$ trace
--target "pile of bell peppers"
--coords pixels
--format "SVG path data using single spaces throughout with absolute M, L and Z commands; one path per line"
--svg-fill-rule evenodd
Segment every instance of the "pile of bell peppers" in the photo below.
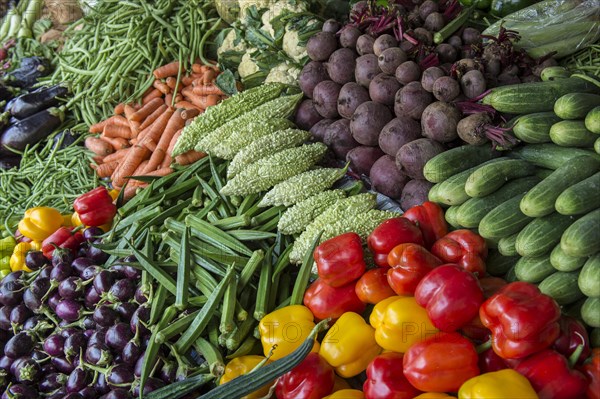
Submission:
M 42 206 L 31 208 L 26 211 L 19 223 L 14 238 L 10 236 L 0 240 L 0 277 L 3 277 L 12 271 L 20 271 L 31 272 L 25 261 L 28 253 L 32 251 L 41 251 L 46 259 L 52 259 L 55 250 L 66 251 L 77 251 L 84 240 L 81 230 L 88 227 L 98 227 L 105 231 L 109 230 L 116 212 L 116 206 L 114 202 L 117 193 L 108 191 L 105 187 L 99 187 L 76 198 L 73 205 L 74 213 L 64 215 L 54 208 Z
M 585 326 L 576 319 L 563 315 L 557 303 L 532 284 L 521 282 L 508 283 L 501 278 L 486 276 L 485 264 L 487 253 L 486 240 L 469 230 L 449 231 L 441 207 L 429 202 L 408 210 L 403 216 L 385 221 L 370 234 L 365 249 L 358 235 L 347 233 L 324 242 L 313 251 L 318 275 L 305 292 L 303 304 L 283 307 L 265 316 L 259 324 L 263 354 L 234 359 L 227 367 L 221 384 L 251 370 L 259 362 L 281 359 L 299 346 L 319 320 L 330 319 L 331 327 L 320 340 L 316 339 L 312 351 L 301 364 L 248 398 L 263 396 L 271 388 L 278 399 L 361 398 L 370 399 L 454 398 L 471 399 L 496 398 L 535 398 L 548 399 L 577 398 L 600 399 L 600 349 L 591 350 Z

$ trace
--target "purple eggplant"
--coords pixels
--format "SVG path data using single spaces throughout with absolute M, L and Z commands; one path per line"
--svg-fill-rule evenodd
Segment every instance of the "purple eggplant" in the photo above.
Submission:
M 131 331 L 135 334 L 139 328 L 139 333 L 143 335 L 147 334 L 149 331 L 145 325 L 149 321 L 150 315 L 150 310 L 146 305 L 141 305 L 133 314 L 130 321 L 130 327 Z
M 17 365 L 13 374 L 18 382 L 25 383 L 29 383 L 37 381 L 39 379 L 41 367 L 36 361 L 30 358 L 26 358 L 21 361 Z
M 127 324 L 123 323 L 117 323 L 109 328 L 106 334 L 105 341 L 108 346 L 118 351 L 122 351 L 130 340 L 133 338 L 133 334 L 130 330 L 130 328 Z
M 100 301 L 102 299 L 100 295 L 93 286 L 91 286 L 87 287 L 85 292 L 84 301 L 85 306 L 89 309 L 93 309 Z
M 14 384 L 7 388 L 2 395 L 0 399 L 38 399 L 39 397 L 38 393 L 36 392 L 34 388 L 28 385 L 22 384 Z
M 33 338 L 29 332 L 20 332 L 13 336 L 6 344 L 4 349 L 5 351 L 5 355 L 11 358 L 15 359 L 30 354 L 33 348 L 34 344 Z
M 24 291 L 23 300 L 24 306 L 25 306 L 30 310 L 36 313 L 42 312 L 43 308 L 43 303 L 40 298 L 36 297 L 32 290 L 29 288 Z
M 56 367 L 50 362 L 47 363 L 42 365 L 41 370 L 41 374 L 43 375 L 47 375 L 52 373 L 56 373 L 57 371 Z
M 45 393 L 49 393 L 54 391 L 64 386 L 68 379 L 68 375 L 61 373 L 51 373 L 43 376 L 41 380 L 38 385 L 41 392 Z
M 84 239 L 88 241 L 93 241 L 104 234 L 104 231 L 98 227 L 87 227 L 83 232 Z
M 77 332 L 67 337 L 64 343 L 64 353 L 67 358 L 79 357 L 81 351 L 85 351 L 87 344 L 87 339 L 83 332 Z
M 88 341 L 88 346 L 90 346 L 100 344 L 104 345 L 106 333 L 108 329 L 109 328 L 103 327 L 98 327 L 92 334 L 89 338 Z
M 33 315 L 30 309 L 29 309 L 23 304 L 19 304 L 12 309 L 10 316 L 10 321 L 13 326 L 22 326 L 27 319 Z
M 82 279 L 87 280 L 92 279 L 99 273 L 105 269 L 101 268 L 100 266 L 94 265 L 90 265 L 84 269 L 81 275 Z M 87 258 L 81 258 L 84 259 L 89 259 Z
M 72 393 L 68 393 L 62 398 L 65 399 L 83 399 L 83 398 L 79 392 L 74 392 Z
M 81 276 L 84 280 L 87 279 L 83 277 L 83 271 L 87 268 L 94 265 L 94 264 L 91 259 L 90 259 L 86 257 L 78 257 L 71 263 L 71 267 L 74 269 L 76 275 Z
M 65 338 L 58 334 L 52 334 L 46 338 L 43 344 L 43 348 L 46 353 L 51 356 L 61 356 L 64 352 L 64 348 Z
M 36 298 L 41 299 L 46 295 L 51 287 L 50 278 L 40 278 L 39 276 L 30 284 L 29 288 L 36 297 Z
M 135 377 L 140 378 L 141 376 L 142 371 L 144 362 L 145 355 L 145 351 L 138 359 L 135 364 L 134 369 L 134 373 Z
M 126 279 L 122 279 L 115 282 L 110 288 L 107 295 L 107 299 L 111 302 L 124 302 L 128 301 L 134 297 L 136 288 L 135 282 L 132 280 Z
M 78 320 L 82 315 L 83 309 L 81 304 L 71 299 L 62 299 L 58 304 L 55 310 L 57 316 L 66 321 L 71 322 Z
M 13 307 L 11 306 L 5 305 L 0 308 L 0 329 L 7 331 L 11 330 L 12 326 L 11 327 L 10 317 Z
M 41 330 L 42 328 L 40 327 L 45 326 L 43 330 L 53 328 L 53 325 L 48 322 L 45 318 L 36 315 L 29 318 L 23 323 L 23 331 L 27 331 L 35 329 L 33 328 Z
M 10 369 L 14 361 L 15 360 L 5 355 L 1 357 L 0 358 L 0 370 L 3 370 L 7 372 L 10 372 Z
M 107 383 L 106 379 L 106 375 L 103 373 L 99 373 L 97 376 L 95 383 L 93 385 L 94 390 L 99 394 L 102 395 L 107 393 L 111 390 Z
M 65 327 L 60 330 L 60 334 L 65 340 L 72 335 L 77 333 L 81 331 L 80 330 L 74 327 Z
M 116 279 L 117 275 L 113 272 L 109 270 L 103 270 L 95 276 L 93 281 L 93 285 L 97 292 L 101 294 L 109 291 L 111 287 L 114 283 Z
M 88 371 L 81 368 L 77 368 L 69 374 L 68 380 L 65 386 L 68 393 L 72 393 L 80 391 L 89 385 L 91 381 L 91 376 Z
M 4 283 L 0 288 L 0 304 L 6 305 L 15 306 L 21 303 L 23 295 L 24 287 L 23 282 L 19 280 L 15 280 Z
M 159 377 L 162 379 L 161 380 L 168 384 L 175 382 L 176 373 L 177 367 L 177 363 L 173 361 L 165 361 L 164 366 L 160 369 L 159 373 Z
M 134 380 L 134 374 L 132 369 L 128 365 L 122 364 L 117 364 L 110 369 L 107 373 L 107 381 L 109 386 L 120 387 L 126 387 L 131 384 Z
M 110 267 L 112 268 L 110 269 L 118 273 L 123 277 L 129 279 L 133 280 L 137 280 L 141 278 L 141 271 L 133 266 L 121 264 L 116 264 Z
M 59 97 L 63 97 L 68 93 L 68 89 L 62 85 L 53 85 L 55 86 L 42 87 L 26 94 L 20 96 L 11 101 L 11 106 L 6 108 L 15 118 L 23 119 L 28 117 L 47 108 L 55 106 L 59 104 Z
M 130 321 L 133 315 L 138 308 L 138 307 L 135 303 L 129 302 L 122 302 L 124 303 L 119 303 L 115 308 L 119 316 L 123 321 L 128 322 Z
M 40 270 L 38 275 L 36 278 L 36 280 L 40 278 L 50 278 L 50 275 L 53 268 L 51 265 L 46 265 L 48 266 L 45 266 Z
M 97 344 L 88 346 L 85 352 L 85 361 L 90 364 L 98 366 L 107 366 L 113 361 L 113 357 L 108 347 L 102 344 Z
M 135 366 L 136 362 L 142 353 L 142 349 L 140 347 L 136 342 L 132 340 L 127 343 L 123 349 L 121 354 L 123 362 L 131 366 Z
M 52 357 L 51 362 L 59 372 L 67 374 L 69 374 L 74 370 L 76 366 L 76 362 L 74 361 L 71 362 L 66 359 L 63 357 Z
M 73 271 L 72 267 L 68 263 L 64 262 L 59 262 L 53 266 L 50 277 L 52 282 L 60 282 L 72 275 Z
M 48 298 L 48 306 L 54 311 L 56 311 L 56 309 L 62 298 L 58 293 L 57 291 Z
M 14 271 L 5 276 L 0 282 L 0 288 L 2 288 L 8 282 L 20 280 L 23 275 L 23 271 Z
M 112 390 L 108 393 L 102 396 L 100 399 L 131 399 L 131 396 L 127 390 L 119 388 L 117 388 Z
M 146 303 L 148 300 L 151 292 L 150 285 L 146 284 L 138 286 L 137 288 L 134 297 L 135 301 L 140 305 Z
M 31 251 L 26 254 L 25 260 L 25 264 L 29 269 L 34 270 L 38 270 L 48 264 L 47 258 L 43 255 L 42 251 Z
M 157 390 L 165 386 L 165 383 L 159 379 L 150 377 L 150 379 L 149 377 L 144 385 L 142 393 L 144 395 L 148 394 L 153 391 Z M 138 383 L 134 388 L 133 391 L 133 396 L 137 398 L 139 396 L 140 392 L 140 387 Z
M 87 316 L 83 318 L 82 323 L 82 327 L 87 330 L 92 330 L 96 328 L 96 324 L 92 316 Z
M 70 265 L 73 261 L 74 260 L 74 256 L 71 250 L 67 249 L 60 248 L 55 250 L 54 250 L 52 254 L 51 264 L 56 267 L 58 264 L 63 263 Z
M 100 305 L 94 310 L 93 315 L 94 320 L 99 326 L 110 327 L 118 321 L 118 313 L 110 307 L 106 305 Z
M 58 287 L 58 291 L 62 298 L 67 299 L 75 299 L 79 298 L 83 295 L 85 286 L 81 278 L 73 276 L 71 276 L 60 282 Z
M 84 399 L 95 399 L 99 397 L 98 392 L 93 388 L 94 387 L 88 386 L 78 392 L 81 396 Z
M 40 350 L 36 349 L 34 349 L 30 355 L 32 359 L 39 363 L 42 363 L 51 358 L 44 352 Z
M 91 242 L 86 252 L 86 256 L 95 262 L 95 263 L 100 265 L 105 263 L 109 257 L 107 253 L 96 247 L 92 244 L 102 244 L 102 239 L 96 239 Z
M 67 393 L 66 394 L 66 389 L 63 387 L 62 387 L 48 395 L 45 399 L 64 399 L 64 397 Z

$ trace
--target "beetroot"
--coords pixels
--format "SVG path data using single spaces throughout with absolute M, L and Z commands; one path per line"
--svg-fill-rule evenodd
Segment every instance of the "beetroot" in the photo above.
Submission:
M 298 80 L 299 86 L 303 93 L 309 98 L 313 98 L 313 92 L 316 85 L 321 82 L 330 79 L 324 64 L 320 62 L 312 61 L 305 65 L 300 74 Z
M 433 157 L 445 151 L 445 149 L 443 145 L 433 140 L 425 138 L 421 138 L 408 143 L 401 147 L 396 155 L 396 165 L 408 176 L 415 179 L 424 179 L 423 170 L 424 165 Z
M 460 93 L 460 86 L 458 82 L 454 79 L 448 76 L 442 76 L 435 81 L 433 87 L 433 94 L 437 100 L 442 101 L 449 102 L 456 98 Z
M 373 78 L 381 72 L 378 62 L 378 57 L 373 54 L 369 54 L 358 57 L 356 60 L 355 77 L 356 82 L 361 85 L 368 88 L 370 83 Z
M 372 167 L 369 175 L 373 189 L 391 198 L 399 199 L 406 183 L 409 179 L 404 173 L 399 170 L 396 166 L 394 157 L 389 155 L 384 155 L 375 162 Z
M 314 105 L 312 100 L 306 98 L 298 107 L 296 111 L 295 118 L 295 122 L 297 126 L 301 129 L 306 130 L 310 130 L 311 127 L 324 118 L 319 114 Z
M 384 155 L 383 151 L 379 147 L 365 146 L 358 146 L 349 151 L 346 156 L 346 161 L 350 163 L 350 168 L 355 172 L 362 175 L 368 175 L 370 170 L 373 165 L 380 157 Z
M 421 84 L 424 89 L 429 92 L 433 92 L 433 85 L 436 80 L 441 77 L 445 75 L 444 71 L 438 67 L 431 67 L 426 69 L 423 73 L 421 77 Z
M 379 140 L 379 135 L 383 127 L 392 119 L 392 115 L 389 109 L 384 105 L 372 101 L 368 101 L 360 105 L 356 110 L 352 117 L 350 124 L 350 130 L 352 133 L 352 137 L 359 143 L 364 145 L 373 146 L 377 145 Z
M 379 137 L 379 146 L 387 155 L 395 156 L 399 149 L 406 144 L 421 137 L 421 128 L 419 122 L 416 121 L 406 116 L 398 116 L 385 125 L 382 130 Z
M 310 132 L 314 140 L 323 142 L 325 137 L 327 127 L 336 121 L 333 119 L 322 119 L 322 120 L 318 122 L 314 125 L 311 127 Z
M 379 54 L 378 59 L 378 64 L 382 72 L 392 75 L 394 75 L 399 65 L 403 63 L 408 59 L 406 53 L 397 47 L 392 47 L 385 50 Z
M 406 61 L 399 65 L 395 72 L 395 76 L 398 81 L 403 84 L 407 84 L 414 81 L 418 81 L 421 77 L 421 72 L 420 68 L 416 62 L 412 61 Z
M 415 206 L 422 204 L 428 200 L 428 194 L 433 184 L 423 179 L 416 179 L 408 182 L 405 184 L 400 200 L 400 205 L 403 210 L 407 210 Z
M 358 37 L 356 45 L 356 51 L 357 51 L 359 55 L 372 54 L 374 53 L 374 44 L 375 40 L 372 36 L 367 34 L 364 34 L 359 37 Z
M 362 35 L 361 31 L 357 28 L 351 25 L 347 25 L 341 29 L 339 40 L 341 46 L 345 48 L 349 48 L 353 49 L 356 48 L 358 38 Z
M 394 109 L 396 116 L 407 116 L 413 119 L 420 120 L 423 112 L 428 105 L 431 104 L 434 99 L 432 94 L 423 89 L 419 81 L 409 83 L 400 90 L 396 95 Z
M 485 92 L 486 88 L 486 82 L 485 78 L 482 73 L 478 70 L 471 70 L 466 73 L 461 77 L 460 81 L 460 85 L 465 96 L 470 99 L 475 98 Z
M 369 95 L 372 100 L 379 103 L 387 105 L 393 105 L 396 93 L 401 87 L 400 83 L 392 76 L 382 73 L 373 78 L 369 86 Z
M 325 118 L 334 118 L 338 117 L 337 106 L 337 99 L 342 85 L 332 81 L 323 81 L 316 86 L 313 92 L 313 97 L 314 105 L 318 113 Z
M 336 37 L 334 33 L 326 32 L 319 32 L 308 39 L 306 46 L 307 53 L 310 59 L 314 61 L 324 61 L 328 60 L 332 53 L 336 50 L 338 46 Z
M 341 119 L 327 126 L 323 142 L 330 147 L 338 158 L 345 159 L 348 152 L 360 144 L 354 140 L 350 128 L 350 121 L 346 119 Z
M 363 103 L 370 100 L 368 91 L 362 86 L 354 82 L 347 83 L 341 88 L 337 102 L 338 113 L 345 118 L 350 119 L 358 106 Z
M 422 114 L 421 122 L 422 130 L 422 135 L 427 138 L 443 143 L 450 142 L 458 138 L 456 130 L 457 125 L 461 118 L 461 113 L 456 107 L 449 103 L 437 101 L 426 107 Z
M 398 42 L 394 36 L 387 34 L 383 34 L 376 39 L 373 45 L 373 51 L 375 55 L 380 56 L 382 52 L 390 48 L 397 48 Z
M 347 48 L 342 48 L 333 52 L 329 58 L 328 62 L 326 64 L 326 68 L 331 80 L 341 85 L 354 80 L 354 72 L 356 65 L 357 54 L 352 50 Z

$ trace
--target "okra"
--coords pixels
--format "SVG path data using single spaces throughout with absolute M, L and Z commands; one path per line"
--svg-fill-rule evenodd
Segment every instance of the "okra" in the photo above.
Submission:
M 201 287 L 200 289 L 204 295 L 209 296 L 217 288 L 217 283 L 213 276 L 201 267 L 196 266 L 192 268 L 192 272 L 195 278 L 195 283 Z
M 240 241 L 256 241 L 269 239 L 276 238 L 277 234 L 276 233 L 254 230 L 245 230 L 228 230 L 227 232 L 233 237 Z
M 162 313 L 163 309 L 165 308 L 167 295 L 167 291 L 165 287 L 159 284 L 152 298 L 153 302 L 151 307 L 149 321 L 149 325 L 154 325 L 158 321 L 159 317 Z
M 251 221 L 252 226 L 261 226 L 270 221 L 276 217 L 278 218 L 282 212 L 284 212 L 287 208 L 284 206 L 277 206 L 269 209 L 252 218 Z
M 170 324 L 161 330 L 156 333 L 155 340 L 158 344 L 166 342 L 175 336 L 181 333 L 186 330 L 200 311 L 199 309 L 193 312 L 183 316 L 174 321 Z
M 229 284 L 225 292 L 222 306 L 220 328 L 221 333 L 227 334 L 232 332 L 235 327 L 234 316 L 236 304 L 237 288 L 237 278 L 234 278 L 233 282 Z
M 224 230 L 228 230 L 237 229 L 242 227 L 246 227 L 250 226 L 251 218 L 247 215 L 242 215 L 238 216 L 233 216 L 225 218 L 212 222 L 213 226 L 218 227 Z
M 185 219 L 185 224 L 193 228 L 192 233 L 202 240 L 224 250 L 233 251 L 250 256 L 252 255 L 252 251 L 241 242 L 225 232 L 213 226 L 194 215 L 188 215 Z
M 288 245 L 283 252 L 279 257 L 273 271 L 272 280 L 273 281 L 290 265 L 289 256 L 291 251 L 293 247 L 290 245 Z
M 256 320 L 252 318 L 248 318 L 237 327 L 230 336 L 226 339 L 226 346 L 229 351 L 235 351 L 241 344 L 246 338 L 257 324 Z
M 249 195 L 244 197 L 244 198 L 241 203 L 238 207 L 236 214 L 237 216 L 244 214 L 254 205 L 258 204 L 259 194 L 251 194 Z
M 209 341 L 201 337 L 194 342 L 194 349 L 205 359 L 208 364 L 211 374 L 218 378 L 222 376 L 225 370 L 225 366 L 223 358 L 220 350 Z
M 256 339 L 253 335 L 249 335 L 235 351 L 226 357 L 228 359 L 233 359 L 239 357 L 244 356 L 258 352 L 260 350 L 262 353 L 262 347 L 259 340 Z
M 292 293 L 290 304 L 293 305 L 301 305 L 303 300 L 304 294 L 308 285 L 310 275 L 314 260 L 313 253 L 318 244 L 323 231 L 321 231 L 314 239 L 309 251 L 306 252 L 295 283 Z
M 257 250 L 252 253 L 252 255 L 244 267 L 241 272 L 239 283 L 239 289 L 242 293 L 244 288 L 248 283 L 253 276 L 264 257 L 264 251 L 260 250 Z
M 272 251 L 268 251 L 260 273 L 259 281 L 256 296 L 256 304 L 254 313 L 254 317 L 258 322 L 268 313 L 268 299 L 271 288 L 271 284 L 273 269 L 271 258 Z
M 151 274 L 154 279 L 158 281 L 158 283 L 174 295 L 176 295 L 177 289 L 176 284 L 172 277 L 162 269 L 153 265 L 150 259 L 149 259 L 132 245 L 130 243 L 130 248 L 140 263 L 143 268 Z
M 188 304 L 189 290 L 189 283 L 191 267 L 191 253 L 189 241 L 189 228 L 185 228 L 181 240 L 180 254 L 177 272 L 176 297 L 175 305 L 180 311 L 186 308 Z
M 169 399 L 180 398 L 193 392 L 196 391 L 214 379 L 216 377 L 212 374 L 200 374 L 168 385 L 151 392 L 145 395 L 145 399 Z M 142 392 L 141 388 L 139 392 Z

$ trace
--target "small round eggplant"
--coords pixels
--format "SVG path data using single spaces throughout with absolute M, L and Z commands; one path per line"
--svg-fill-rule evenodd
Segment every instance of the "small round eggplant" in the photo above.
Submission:
M 85 240 L 89 241 L 93 241 L 104 234 L 104 231 L 98 227 L 87 227 L 83 232 L 83 236 Z
M 41 372 L 41 374 L 42 376 L 47 375 L 52 373 L 56 373 L 57 371 L 56 367 L 50 362 L 47 363 L 42 365 Z
M 61 388 L 55 391 L 48 395 L 45 399 L 64 399 L 64 397 L 67 393 L 66 394 L 66 389 L 63 387 L 61 387 Z
M 134 368 L 134 373 L 135 377 L 140 378 L 142 373 L 145 356 L 145 352 L 143 353 L 142 353 L 136 362 Z
M 4 349 L 5 355 L 10 357 L 14 359 L 30 354 L 34 346 L 34 342 L 29 332 L 20 332 L 13 336 L 6 344 Z
M 65 263 L 69 266 L 73 261 L 75 257 L 72 251 L 68 249 L 64 249 L 60 248 L 56 249 L 52 252 L 52 256 L 51 263 L 54 267 L 60 263 Z
M 94 399 L 98 398 L 98 393 L 93 387 L 89 386 L 88 386 L 78 392 L 81 396 L 84 399 Z
M 39 316 L 36 315 L 29 318 L 23 323 L 23 331 L 27 331 L 35 329 L 41 330 L 39 326 L 46 322 L 46 327 L 45 329 L 53 328 L 53 325 L 48 323 L 43 317 Z
M 165 383 L 159 379 L 150 377 L 150 379 L 149 377 L 144 385 L 144 387 L 142 393 L 144 395 L 148 394 L 153 391 L 157 390 L 165 386 Z M 134 397 L 138 397 L 140 393 L 140 388 L 139 384 L 134 387 L 133 392 Z
M 51 356 L 61 356 L 64 352 L 64 348 L 65 338 L 58 334 L 52 334 L 46 338 L 43 344 L 43 348 L 46 353 Z
M 111 368 L 107 373 L 107 381 L 110 386 L 121 387 L 125 387 L 130 384 L 134 381 L 134 373 L 130 366 L 123 364 L 118 364 Z
M 7 331 L 11 330 L 12 326 L 11 327 L 10 316 L 13 308 L 14 307 L 5 305 L 0 308 L 0 329 Z
M 111 390 L 107 383 L 105 374 L 100 372 L 97 376 L 95 383 L 93 385 L 94 390 L 99 394 L 102 395 L 107 393 Z
M 109 328 L 106 334 L 105 342 L 109 347 L 113 348 L 118 351 L 122 351 L 130 340 L 133 338 L 133 334 L 130 330 L 130 328 L 127 324 L 123 323 L 117 323 Z
M 5 355 L 1 357 L 0 358 L 0 370 L 3 370 L 7 372 L 7 373 L 10 372 L 10 369 L 14 361 L 15 360 Z
M 0 282 L 0 288 L 2 288 L 8 282 L 20 280 L 23 275 L 23 271 L 16 271 L 10 273 L 3 278 Z
M 94 309 L 96 304 L 98 304 L 102 298 L 101 297 L 100 295 L 93 286 L 88 286 L 85 292 L 84 301 L 86 308 L 90 309 Z
M 111 270 L 115 271 L 116 272 L 121 276 L 128 279 L 135 280 L 141 278 L 141 271 L 133 266 L 120 264 L 116 264 L 112 266 L 111 265 Z
M 149 332 L 149 331 L 144 324 L 148 322 L 150 317 L 150 310 L 146 305 L 141 305 L 133 314 L 130 321 L 130 325 L 131 331 L 135 334 L 138 329 L 140 334 L 144 335 Z
M 60 262 L 55 264 L 51 272 L 50 279 L 54 282 L 60 282 L 72 275 L 73 271 L 72 267 L 68 263 L 64 262 Z
M 118 313 L 110 307 L 106 305 L 100 305 L 94 310 L 93 314 L 93 318 L 97 325 L 106 327 L 110 327 L 118 321 Z
M 106 395 L 102 396 L 102 399 L 130 399 L 131 396 L 127 390 L 119 388 L 117 388 L 112 390 L 108 393 Z
M 71 264 L 71 265 L 75 272 L 75 274 L 81 277 L 85 280 L 85 279 L 82 274 L 85 269 L 90 266 L 94 265 L 94 264 L 89 258 L 83 257 L 77 257 Z
M 55 310 L 57 316 L 64 320 L 69 322 L 73 322 L 79 319 L 82 315 L 83 310 L 81 304 L 71 299 L 62 299 L 58 304 Z
M 38 385 L 39 389 L 42 393 L 49 393 L 54 391 L 64 386 L 68 379 L 68 375 L 61 373 L 51 373 L 43 376 L 41 380 Z
M 4 305 L 16 306 L 22 302 L 24 287 L 23 282 L 19 280 L 14 280 L 4 283 L 0 288 L 0 303 Z
M 140 305 L 146 303 L 148 300 L 150 295 L 151 289 L 150 285 L 146 284 L 144 284 L 137 287 L 134 297 L 135 301 Z
M 88 346 L 99 345 L 99 344 L 104 345 L 106 333 L 108 329 L 105 327 L 101 327 L 101 326 L 96 328 L 96 329 L 89 338 L 88 341 Z
M 159 372 L 159 376 L 165 383 L 169 384 L 174 382 L 176 377 L 177 363 L 172 361 L 165 361 L 164 365 L 163 366 L 160 370 Z
M 58 291 L 62 298 L 67 299 L 77 299 L 83 296 L 85 286 L 81 278 L 73 276 L 71 276 L 60 282 L 58 287 Z
M 44 266 L 40 271 L 36 279 L 36 280 L 40 278 L 47 278 L 49 279 L 51 274 L 51 270 L 54 268 L 50 265 L 46 265 L 48 266 Z
M 21 326 L 29 317 L 33 316 L 32 311 L 26 307 L 25 304 L 19 304 L 12 309 L 10 316 L 10 321 L 13 326 Z
M 70 374 L 75 368 L 76 367 L 75 362 L 70 362 L 66 359 L 62 357 L 52 357 L 51 362 L 56 368 L 59 372 L 67 374 Z
M 42 308 L 43 304 L 41 300 L 33 294 L 32 290 L 29 288 L 24 291 L 23 297 L 23 301 L 24 305 L 25 306 L 30 310 L 36 313 L 40 313 L 39 312 Z
M 86 329 L 86 330 L 90 330 L 92 331 L 96 328 L 96 324 L 92 316 L 86 316 L 85 318 L 84 316 L 82 323 L 82 327 Z
M 56 309 L 62 298 L 58 293 L 57 291 L 48 298 L 48 306 L 54 311 L 56 311 Z
M 30 358 L 25 358 L 24 360 L 20 361 L 15 369 L 14 374 L 15 378 L 18 382 L 25 383 L 30 383 L 39 380 L 41 367 L 36 361 Z
M 104 345 L 97 344 L 99 345 L 91 345 L 86 349 L 85 356 L 85 361 L 90 364 L 98 366 L 107 366 L 113 361 L 113 357 L 109 349 Z
M 135 303 L 129 302 L 123 302 L 116 305 L 115 309 L 119 315 L 122 321 L 129 322 L 131 319 L 134 313 L 138 308 L 138 307 Z
M 65 386 L 68 393 L 73 393 L 78 392 L 82 390 L 88 386 L 91 381 L 91 377 L 87 370 L 81 368 L 77 368 L 69 374 L 68 380 Z
M 94 239 L 96 240 L 92 241 L 86 251 L 86 256 L 92 260 L 97 264 L 104 264 L 109 257 L 107 253 L 96 247 L 92 244 L 101 244 L 103 240 L 99 239 Z
M 131 366 L 135 366 L 136 362 L 141 355 L 142 354 L 142 350 L 138 344 L 132 340 L 127 343 L 123 349 L 121 354 L 123 362 Z
M 92 279 L 99 273 L 104 270 L 104 269 L 99 266 L 95 265 L 91 265 L 87 267 L 86 267 L 81 274 L 82 279 L 86 280 Z M 86 258 L 78 258 L 81 259 L 88 259 Z
M 74 334 L 75 334 L 80 331 L 80 330 L 74 327 L 65 327 L 60 331 L 60 335 L 65 339 Z
M 0 399 L 17 399 L 15 398 L 24 399 L 36 399 L 40 397 L 33 387 L 28 385 L 22 384 L 14 384 L 7 388 L 2 395 Z
M 25 265 L 30 269 L 34 271 L 40 269 L 44 266 L 48 264 L 48 261 L 41 251 L 31 251 L 26 254 L 25 261 Z
M 29 288 L 35 296 L 35 297 L 39 299 L 43 298 L 51 287 L 50 280 L 49 278 L 41 278 L 37 278 L 32 282 Z
M 44 352 L 40 350 L 36 349 L 32 351 L 31 356 L 32 359 L 41 364 L 50 359 L 50 357 Z
M 115 282 L 111 287 L 108 292 L 107 298 L 111 302 L 125 302 L 134 298 L 136 288 L 134 280 L 126 279 L 122 279 Z
M 83 332 L 77 332 L 67 337 L 64 343 L 64 353 L 67 358 L 71 358 L 78 357 L 81 351 L 85 351 L 87 344 L 87 339 Z
M 103 270 L 95 276 L 93 281 L 93 285 L 97 292 L 101 294 L 109 291 L 111 287 L 114 283 L 116 279 L 117 275 L 113 272 L 109 270 Z

